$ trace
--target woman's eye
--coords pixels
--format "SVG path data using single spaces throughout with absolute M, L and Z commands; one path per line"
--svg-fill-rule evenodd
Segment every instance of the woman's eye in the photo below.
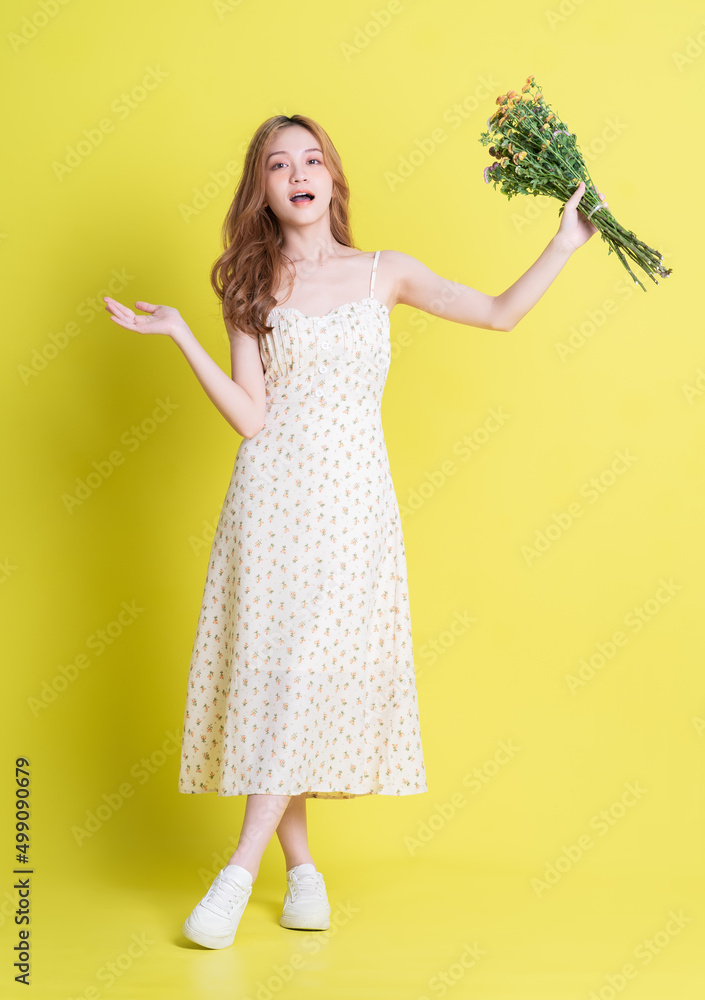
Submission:
M 285 165 L 284 163 L 280 161 L 280 162 L 273 164 L 271 167 L 272 170 L 276 169 L 279 166 Z M 321 163 L 321 161 L 317 158 L 311 158 L 306 162 L 310 163 L 313 162 L 317 163 Z

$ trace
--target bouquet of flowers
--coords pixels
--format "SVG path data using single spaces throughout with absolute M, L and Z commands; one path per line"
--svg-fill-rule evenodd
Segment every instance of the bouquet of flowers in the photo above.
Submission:
M 578 209 L 597 227 L 610 252 L 614 250 L 633 279 L 646 291 L 644 286 L 630 269 L 626 256 L 632 258 L 657 285 L 656 274 L 666 278 L 672 271 L 664 267 L 661 254 L 636 238 L 635 234 L 621 226 L 607 209 L 607 203 L 600 200 L 577 144 L 577 138 L 557 116 L 546 102 L 533 76 L 529 76 L 519 96 L 513 89 L 497 98 L 498 109 L 487 121 L 489 131 L 482 133 L 479 141 L 484 145 L 492 143 L 488 151 L 495 161 L 484 170 L 485 181 L 494 183 L 509 198 L 518 193 L 555 197 L 565 203 L 581 180 L 585 181 L 585 190 Z

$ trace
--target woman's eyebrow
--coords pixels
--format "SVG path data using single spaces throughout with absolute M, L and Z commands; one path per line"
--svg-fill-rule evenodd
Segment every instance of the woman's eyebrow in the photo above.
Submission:
M 280 150 L 282 151 L 278 151 L 272 152 L 268 154 L 267 159 L 274 155 L 288 155 L 287 151 Z M 302 152 L 309 152 L 314 151 L 323 152 L 317 147 L 306 149 Z

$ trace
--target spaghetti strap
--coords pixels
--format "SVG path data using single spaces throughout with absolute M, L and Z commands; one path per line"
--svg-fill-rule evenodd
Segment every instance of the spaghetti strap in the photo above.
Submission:
M 370 299 L 374 299 L 374 292 L 375 274 L 377 266 L 378 259 L 380 251 L 378 249 L 375 253 L 373 265 L 371 274 L 370 293 Z

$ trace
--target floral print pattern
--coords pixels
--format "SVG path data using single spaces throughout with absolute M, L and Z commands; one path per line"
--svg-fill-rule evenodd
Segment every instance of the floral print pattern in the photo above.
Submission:
M 381 420 L 381 400 L 391 358 L 388 309 L 373 293 L 379 251 L 374 256 L 369 297 L 339 306 L 323 316 L 308 316 L 296 309 L 275 306 L 268 318 L 274 328 L 260 340 L 267 399 L 265 425 L 255 436 L 242 439 L 213 541 L 188 675 L 179 781 L 180 792 L 231 795 L 262 793 L 344 799 L 367 794 L 401 795 L 427 792 L 414 669 L 406 561 L 400 514 L 393 486 Z

